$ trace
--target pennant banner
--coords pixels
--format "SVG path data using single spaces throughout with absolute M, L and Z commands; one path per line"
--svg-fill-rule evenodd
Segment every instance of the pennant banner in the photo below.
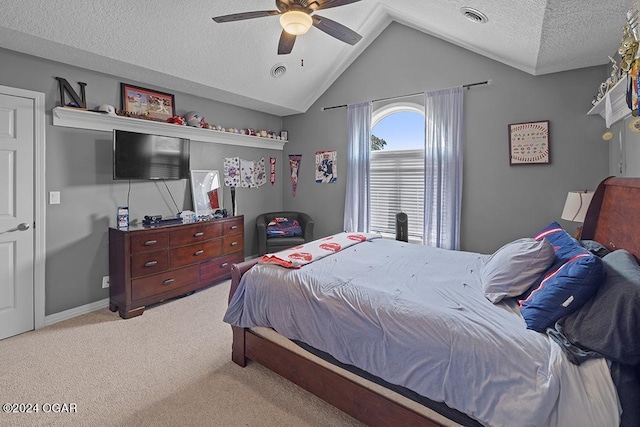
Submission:
M 295 197 L 297 189 L 299 171 L 301 162 L 301 155 L 297 155 L 289 154 L 289 160 L 292 192 L 294 197 Z
M 270 157 L 270 182 L 273 186 L 275 182 L 275 172 L 276 158 L 272 157 Z

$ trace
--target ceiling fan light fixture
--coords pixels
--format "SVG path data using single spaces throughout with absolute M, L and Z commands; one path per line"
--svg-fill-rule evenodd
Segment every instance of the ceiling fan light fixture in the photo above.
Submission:
M 313 22 L 311 17 L 306 13 L 299 11 L 288 11 L 280 16 L 280 23 L 283 29 L 288 33 L 294 35 L 301 35 L 306 33 L 311 27 Z

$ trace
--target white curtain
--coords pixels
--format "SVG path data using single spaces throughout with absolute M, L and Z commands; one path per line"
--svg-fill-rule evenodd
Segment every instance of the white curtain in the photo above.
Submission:
M 344 231 L 370 232 L 370 226 L 369 160 L 371 133 L 371 116 L 372 102 L 347 105 L 348 131 L 347 164 L 347 174 L 344 219 Z
M 457 87 L 425 93 L 425 191 L 424 244 L 441 248 L 458 250 L 460 246 L 460 228 L 462 189 L 462 171 L 463 167 L 462 148 L 463 100 L 463 87 Z

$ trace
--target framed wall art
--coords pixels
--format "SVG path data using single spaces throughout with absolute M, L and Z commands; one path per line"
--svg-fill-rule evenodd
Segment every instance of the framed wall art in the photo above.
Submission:
M 549 120 L 542 121 L 512 124 L 508 124 L 509 133 L 510 165 L 539 164 L 546 164 L 550 163 L 550 149 L 549 126 Z
M 127 84 L 121 82 L 121 109 L 132 116 L 145 116 L 153 120 L 165 121 L 170 117 L 175 116 L 175 104 L 174 95 Z

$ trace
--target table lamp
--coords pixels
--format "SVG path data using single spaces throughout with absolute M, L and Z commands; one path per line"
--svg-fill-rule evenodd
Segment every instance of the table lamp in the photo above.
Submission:
M 569 192 L 560 218 L 569 221 L 583 223 L 590 203 L 594 193 L 586 190 L 582 191 L 573 191 Z M 582 226 L 579 226 L 574 236 L 576 239 L 580 239 L 582 230 Z

